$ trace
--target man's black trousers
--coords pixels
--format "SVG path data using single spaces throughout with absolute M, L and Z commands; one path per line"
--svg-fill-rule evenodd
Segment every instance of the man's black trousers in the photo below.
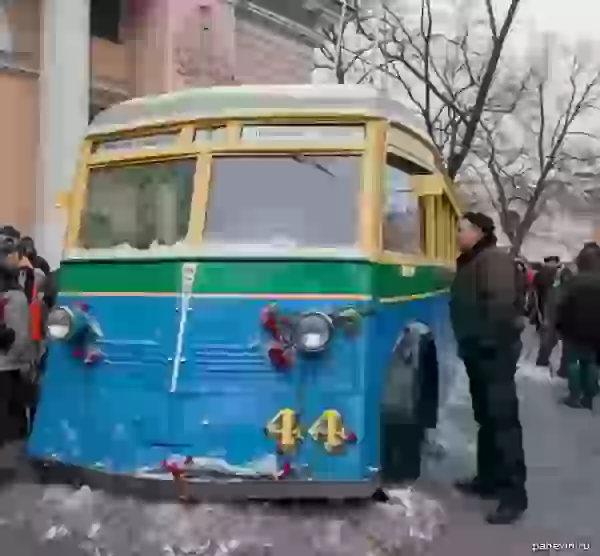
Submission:
M 526 472 L 521 425 L 519 418 L 519 405 L 515 381 L 516 368 L 521 349 L 521 342 L 495 349 L 463 351 L 463 358 L 469 379 L 474 416 L 478 425 L 477 456 L 478 478 L 482 484 L 497 492 L 500 500 L 508 505 L 523 508 L 527 506 L 527 498 L 525 486 Z

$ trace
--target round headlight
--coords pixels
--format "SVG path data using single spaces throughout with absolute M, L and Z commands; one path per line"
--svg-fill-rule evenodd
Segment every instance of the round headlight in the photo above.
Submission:
M 67 308 L 61 307 L 52 310 L 48 316 L 47 325 L 49 336 L 54 339 L 59 340 L 67 339 L 71 334 L 73 327 L 73 313 Z
M 295 331 L 295 337 L 297 346 L 303 351 L 308 352 L 318 352 L 323 350 L 331 339 L 333 328 L 332 320 L 327 315 L 320 313 L 307 313 L 301 317 L 297 323 Z

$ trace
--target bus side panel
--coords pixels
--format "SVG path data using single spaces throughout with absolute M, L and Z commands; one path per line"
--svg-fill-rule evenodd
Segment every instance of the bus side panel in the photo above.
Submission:
M 365 451 L 368 456 L 365 467 L 381 470 L 383 464 L 382 457 L 385 442 L 380 410 L 385 395 L 402 400 L 411 395 L 406 392 L 386 392 L 394 348 L 402 336 L 407 325 L 411 323 L 422 323 L 432 331 L 438 354 L 438 360 L 442 385 L 448 381 L 449 366 L 440 360 L 440 354 L 454 354 L 454 346 L 448 318 L 448 296 L 447 289 L 452 275 L 445 270 L 432 267 L 416 267 L 413 276 L 403 276 L 398 266 L 390 265 L 376 265 L 374 272 L 375 289 L 378 293 L 379 301 L 376 308 L 376 317 L 369 332 L 367 359 L 371 368 L 366 374 L 367 406 L 378 409 L 367 416 L 365 423 L 367 445 Z M 407 454 L 407 460 L 412 458 L 414 454 Z

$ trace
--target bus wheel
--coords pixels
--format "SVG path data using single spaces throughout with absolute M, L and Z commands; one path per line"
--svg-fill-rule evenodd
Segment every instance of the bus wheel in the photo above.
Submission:
M 408 325 L 398 339 L 394 347 L 385 379 L 384 396 L 381 413 L 381 430 L 382 445 L 381 462 L 384 481 L 391 482 L 400 482 L 417 479 L 420 475 L 422 449 L 424 442 L 426 429 L 436 427 L 437 423 L 439 387 L 439 373 L 436 347 L 432 332 L 425 324 L 415 322 Z

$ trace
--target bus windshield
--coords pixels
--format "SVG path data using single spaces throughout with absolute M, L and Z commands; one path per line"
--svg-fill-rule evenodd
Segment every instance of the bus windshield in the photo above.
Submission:
M 304 248 L 351 247 L 356 245 L 358 236 L 358 206 L 361 170 L 361 156 L 287 154 L 282 156 L 214 157 L 203 240 L 206 245 L 268 245 L 276 247 Z
M 182 160 L 114 167 L 95 168 L 90 171 L 86 197 L 86 205 L 82 217 L 79 245 L 85 249 L 108 248 L 127 244 L 136 249 L 148 249 L 152 244 L 172 245 L 185 238 L 188 228 L 196 163 L 195 159 Z

